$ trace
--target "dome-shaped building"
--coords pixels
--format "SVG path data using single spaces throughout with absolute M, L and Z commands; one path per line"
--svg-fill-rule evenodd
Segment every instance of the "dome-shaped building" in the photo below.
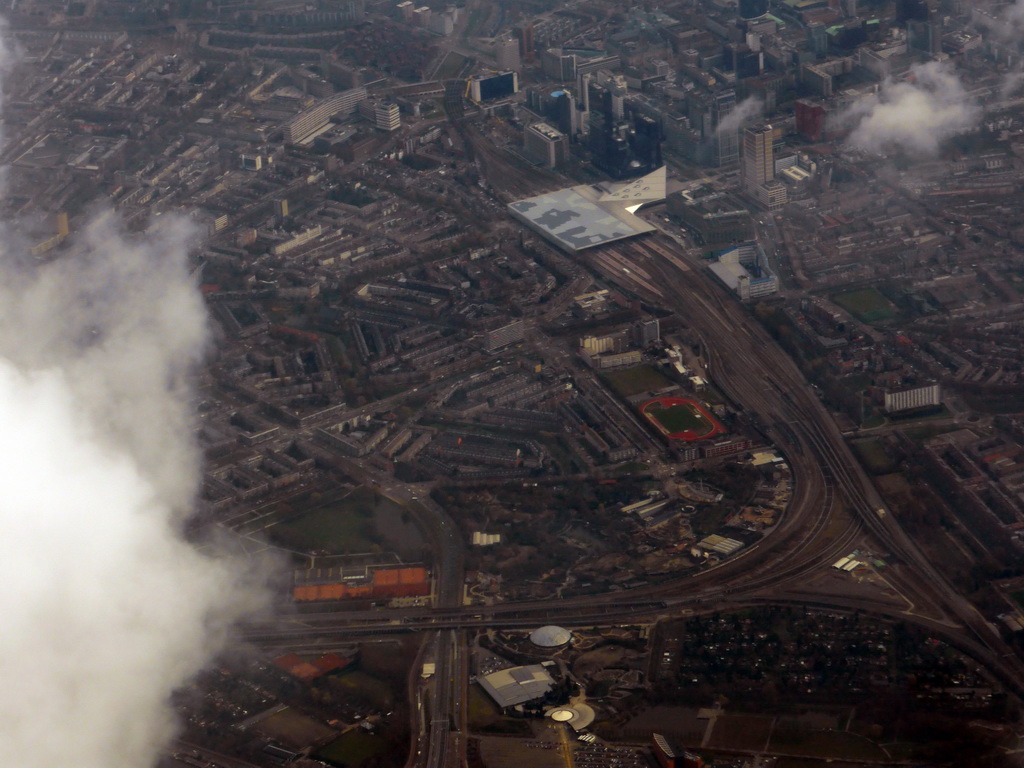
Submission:
M 547 625 L 532 632 L 529 637 L 530 640 L 533 644 L 543 648 L 555 648 L 568 644 L 572 637 L 571 632 L 564 628 L 553 625 Z
M 595 719 L 595 713 L 592 707 L 582 702 L 569 706 L 557 707 L 548 711 L 547 716 L 556 722 L 567 724 L 576 731 L 584 729 L 591 725 Z

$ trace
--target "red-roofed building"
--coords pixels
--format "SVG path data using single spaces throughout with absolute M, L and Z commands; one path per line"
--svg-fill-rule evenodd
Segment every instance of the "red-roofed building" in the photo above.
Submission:
M 290 672 L 295 667 L 302 664 L 303 660 L 297 654 L 291 653 L 292 654 L 287 654 L 274 659 L 273 664 L 282 670 Z
M 430 594 L 430 583 L 427 569 L 421 566 L 377 568 L 368 574 L 369 583 L 356 581 L 343 583 L 337 582 L 318 584 L 298 584 L 293 589 L 293 598 L 299 602 L 328 600 L 365 599 L 387 599 L 401 597 L 424 596 Z
M 304 682 L 309 682 L 319 677 L 323 674 L 314 664 L 304 662 L 291 669 L 290 674 Z
M 327 674 L 347 667 L 352 664 L 352 660 L 334 653 L 329 653 L 322 656 L 312 663 L 320 670 L 321 674 Z
M 352 660 L 334 653 L 327 653 L 311 663 L 306 661 L 296 654 L 292 653 L 274 659 L 273 664 L 303 682 L 309 682 L 329 673 L 346 668 L 352 664 Z

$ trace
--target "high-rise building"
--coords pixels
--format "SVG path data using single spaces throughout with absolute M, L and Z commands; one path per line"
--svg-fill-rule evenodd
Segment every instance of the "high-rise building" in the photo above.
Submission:
M 527 127 L 524 133 L 524 149 L 526 154 L 549 169 L 561 168 L 568 158 L 568 136 L 545 123 L 536 123 Z
M 497 68 L 503 71 L 509 70 L 514 71 L 520 71 L 522 61 L 520 51 L 519 42 L 511 37 L 502 37 L 495 44 L 495 52 Z
M 884 394 L 884 408 L 887 413 L 941 405 L 941 390 L 939 384 L 930 384 L 913 388 L 895 391 L 887 390 Z
M 663 137 L 660 123 L 651 117 L 640 114 L 633 114 L 631 133 L 629 139 L 632 156 L 631 164 L 634 173 L 647 173 L 654 170 L 662 165 L 661 144 Z
M 403 0 L 403 2 L 398 3 L 396 7 L 402 20 L 406 22 L 409 22 L 413 20 L 413 13 L 416 7 L 411 0 Z
M 376 128 L 390 132 L 398 130 L 401 126 L 400 117 L 400 110 L 398 105 L 392 102 L 385 102 L 375 106 L 374 113 L 374 120 Z
M 756 189 L 756 198 L 761 205 L 769 210 L 777 210 L 785 206 L 788 201 L 788 189 L 779 179 L 771 179 Z
M 897 0 L 896 7 L 896 17 L 898 22 L 906 22 L 910 20 L 924 21 L 928 19 L 929 13 L 929 4 L 928 0 Z
M 752 50 L 750 46 L 745 43 L 729 43 L 725 47 L 723 52 L 726 66 L 731 70 L 737 79 L 744 79 L 761 75 L 764 71 L 764 52 L 760 50 Z
M 634 343 L 641 348 L 646 348 L 660 339 L 660 323 L 658 318 L 650 318 L 637 322 L 634 327 Z
M 570 138 L 570 141 L 575 141 L 575 137 L 579 134 L 581 125 L 581 113 L 577 105 L 575 95 L 569 91 L 561 91 L 559 95 L 555 100 L 555 110 L 558 130 Z
M 591 78 L 591 73 L 585 73 L 578 76 L 578 89 L 580 97 L 578 107 L 583 112 L 589 112 L 590 108 L 590 97 L 589 86 Z
M 744 189 L 750 195 L 757 196 L 759 188 L 774 177 L 773 130 L 770 125 L 759 125 L 748 128 L 744 131 L 742 153 L 741 176 Z
M 818 56 L 825 55 L 828 51 L 828 38 L 827 29 L 825 25 L 819 22 L 813 22 L 807 25 L 807 38 L 809 50 Z
M 518 92 L 518 76 L 515 71 L 477 75 L 470 79 L 470 99 L 477 103 L 488 100 L 508 97 Z
M 628 87 L 624 76 L 620 74 L 615 74 L 608 83 L 608 88 L 611 94 L 611 105 L 613 118 L 617 120 L 622 120 L 625 116 L 625 100 L 628 93 Z
M 933 55 L 941 54 L 942 48 L 942 18 L 936 6 L 929 4 L 926 8 L 926 19 L 920 19 L 912 18 L 907 20 L 907 29 L 908 43 L 911 48 Z
M 812 99 L 800 99 L 795 102 L 795 122 L 796 130 L 808 140 L 814 142 L 819 142 L 827 139 L 828 135 L 827 125 L 828 115 L 828 108 L 824 101 Z
M 712 101 L 712 115 L 715 128 L 714 138 L 715 160 L 716 164 L 721 167 L 735 164 L 739 159 L 739 125 L 730 125 L 727 119 L 736 107 L 736 100 L 735 91 L 730 88 L 715 95 Z
M 739 0 L 738 7 L 738 11 L 740 19 L 749 20 L 759 17 L 767 13 L 768 8 L 768 4 L 767 0 Z
M 649 173 L 662 165 L 661 146 L 663 136 L 660 121 L 626 108 L 625 100 L 616 94 L 618 83 L 613 79 L 604 84 L 591 80 L 589 84 L 589 129 L 588 144 L 594 165 L 617 180 Z M 622 116 L 618 118 L 620 108 Z
M 548 48 L 543 51 L 541 58 L 542 70 L 547 77 L 560 82 L 570 81 L 576 79 L 577 69 L 577 59 L 574 54 L 566 53 L 562 48 Z
M 450 8 L 443 11 L 436 12 L 432 12 L 427 25 L 428 30 L 436 34 L 442 36 L 449 36 L 454 30 L 458 13 L 456 8 Z
M 667 738 L 660 734 L 654 733 L 652 736 L 652 750 L 658 763 L 661 768 L 681 768 L 677 751 L 674 745 L 669 742 Z
M 413 22 L 418 26 L 425 28 L 429 25 L 432 16 L 432 12 L 429 6 L 422 6 L 415 9 L 413 13 Z
M 532 22 L 527 22 L 516 28 L 516 35 L 519 45 L 519 49 L 521 61 L 526 62 L 534 61 L 535 44 L 534 35 L 534 27 Z

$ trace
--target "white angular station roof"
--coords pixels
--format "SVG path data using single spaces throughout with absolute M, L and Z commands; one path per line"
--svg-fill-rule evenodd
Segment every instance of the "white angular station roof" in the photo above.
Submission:
M 514 217 L 570 253 L 652 231 L 656 228 L 633 214 L 642 206 L 665 199 L 667 182 L 665 166 L 651 173 L 629 182 L 585 185 L 560 190 L 509 204 L 510 211 Z

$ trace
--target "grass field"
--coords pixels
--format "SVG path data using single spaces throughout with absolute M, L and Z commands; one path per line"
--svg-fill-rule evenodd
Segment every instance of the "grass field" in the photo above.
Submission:
M 476 730 L 490 725 L 501 718 L 501 712 L 487 694 L 477 685 L 472 685 L 469 689 L 468 716 L 470 730 Z
M 948 424 L 936 424 L 920 423 L 922 424 L 900 428 L 900 432 L 907 438 L 915 442 L 922 443 L 927 440 L 942 434 L 958 430 L 962 427 L 956 423 Z
M 727 517 L 727 510 L 723 507 L 717 506 L 709 506 L 698 510 L 692 517 L 690 521 L 691 526 L 695 534 L 700 535 L 710 535 L 715 533 L 721 529 Z
M 258 729 L 263 733 L 295 748 L 301 749 L 326 738 L 337 732 L 332 729 L 290 708 L 276 713 L 258 723 Z
M 868 323 L 882 322 L 892 319 L 895 315 L 895 308 L 881 293 L 874 288 L 865 288 L 836 294 L 832 298 L 835 302 L 863 322 Z
M 870 415 L 869 414 L 860 427 L 864 429 L 873 429 L 884 425 L 886 421 L 885 415 L 878 411 L 872 411 Z
M 383 737 L 368 733 L 359 728 L 355 728 L 340 736 L 318 752 L 317 756 L 337 765 L 342 765 L 348 768 L 358 768 L 369 761 L 385 753 L 388 748 L 388 743 Z
M 379 709 L 389 709 L 393 706 L 395 697 L 391 687 L 385 682 L 362 671 L 354 671 L 339 677 L 339 684 L 345 689 L 357 694 Z
M 852 445 L 861 463 L 873 474 L 878 475 L 890 473 L 894 468 L 893 463 L 879 440 L 875 439 L 856 441 Z
M 277 525 L 274 532 L 285 544 L 298 547 L 305 550 L 322 550 L 332 554 L 369 552 L 375 542 L 373 533 L 372 516 L 361 513 L 341 511 L 327 507 L 321 507 L 306 512 Z
M 679 404 L 663 408 L 657 405 L 651 406 L 647 411 L 660 423 L 664 426 L 669 433 L 676 433 L 686 431 L 693 431 L 699 434 L 710 429 L 711 425 L 693 406 L 686 404 Z
M 359 488 L 342 494 L 328 494 L 319 499 L 311 499 L 309 503 L 297 506 L 304 511 L 296 513 L 282 512 L 278 520 L 268 531 L 275 542 L 285 547 L 303 551 L 319 550 L 327 554 L 359 553 L 371 551 L 374 545 L 385 543 L 386 536 L 382 535 L 375 519 L 387 507 L 394 507 L 394 503 L 367 488 Z
M 867 738 L 843 731 L 803 731 L 796 734 L 777 731 L 771 740 L 771 749 L 794 754 L 837 760 L 866 760 L 885 761 L 889 757 L 882 748 Z
M 646 402 L 641 407 L 641 412 L 667 436 L 675 439 L 694 440 L 710 437 L 724 431 L 721 425 L 703 408 L 695 401 L 685 398 L 667 397 Z
M 773 718 L 769 717 L 753 715 L 726 715 L 717 718 L 715 725 L 708 743 L 708 747 L 730 748 L 757 751 L 763 750 L 770 734 Z
M 645 364 L 634 368 L 611 372 L 603 375 L 615 392 L 625 399 L 646 392 L 656 391 L 671 385 L 671 381 L 653 367 Z

